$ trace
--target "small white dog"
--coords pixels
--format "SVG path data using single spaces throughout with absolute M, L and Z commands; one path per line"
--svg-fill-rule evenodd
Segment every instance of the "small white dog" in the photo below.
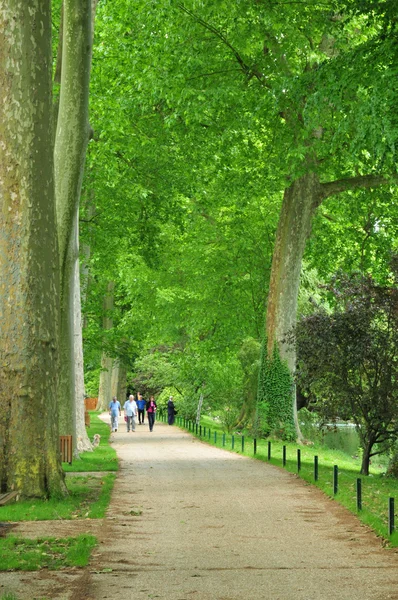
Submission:
M 95 448 L 100 444 L 100 440 L 101 436 L 99 434 L 95 434 L 93 438 L 92 447 Z

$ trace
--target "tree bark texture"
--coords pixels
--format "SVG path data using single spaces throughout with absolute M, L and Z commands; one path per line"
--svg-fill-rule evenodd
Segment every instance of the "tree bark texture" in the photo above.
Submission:
M 126 368 L 120 360 L 121 359 L 114 359 L 113 364 L 111 382 L 111 397 L 116 396 L 119 401 L 123 405 L 126 399 L 127 381 L 126 383 L 127 372 Z
M 57 304 L 59 297 L 59 270 L 55 213 L 52 142 L 52 96 L 51 1 L 22 2 L 18 0 L 3 0 L 0 15 L 0 272 L 0 480 L 1 491 L 19 490 L 24 497 L 41 497 L 65 492 L 59 452 L 57 397 L 58 342 Z
M 296 321 L 298 297 L 302 260 L 307 240 L 310 234 L 313 215 L 320 201 L 321 187 L 317 175 L 310 172 L 293 182 L 285 191 L 277 231 L 273 256 L 266 319 L 267 353 L 270 358 L 277 343 L 281 358 L 287 362 L 290 372 L 294 373 L 296 360 L 295 351 L 284 342 L 285 335 L 294 326 Z M 300 432 L 297 420 L 297 413 L 295 392 L 292 396 L 293 414 L 296 425 L 297 435 L 300 439 Z
M 112 398 L 111 388 L 113 363 L 113 359 L 108 356 L 104 351 L 101 358 L 101 369 L 99 385 L 98 399 L 97 410 L 102 411 L 107 410 L 109 404 Z
M 106 410 L 112 397 L 112 379 L 113 359 L 108 356 L 103 350 L 101 362 L 101 369 L 99 386 L 97 410 Z M 110 311 L 113 309 L 114 299 L 114 283 L 112 280 L 108 285 L 107 293 L 104 297 L 103 306 L 104 311 L 103 326 L 103 330 L 112 329 L 113 325 L 113 321 L 110 315 Z
M 89 133 L 88 110 L 89 84 L 92 48 L 92 7 L 91 0 L 64 0 L 63 11 L 63 37 L 60 99 L 54 153 L 57 220 L 61 280 L 60 356 L 61 362 L 59 399 L 60 405 L 60 433 L 65 434 L 72 434 L 76 445 L 75 374 L 74 331 L 75 266 L 78 259 L 78 249 L 74 237 L 77 226 L 77 218 L 87 144 Z
M 85 422 L 85 406 L 84 402 L 85 396 L 84 376 L 83 353 L 82 323 L 81 306 L 80 281 L 80 268 L 79 261 L 75 260 L 74 308 L 74 340 L 75 386 L 76 432 L 75 455 L 80 451 L 92 451 L 92 446 L 86 431 Z M 76 220 L 75 242 L 77 247 L 79 237 Z

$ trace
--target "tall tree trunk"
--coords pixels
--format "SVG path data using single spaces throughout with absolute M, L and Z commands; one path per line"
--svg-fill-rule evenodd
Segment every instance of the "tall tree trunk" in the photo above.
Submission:
M 125 402 L 127 395 L 127 369 L 125 365 L 126 364 L 121 363 L 119 367 L 119 375 L 118 394 L 118 398 L 122 404 Z
M 74 302 L 74 339 L 75 383 L 76 430 L 76 450 L 81 451 L 92 451 L 92 446 L 86 431 L 85 422 L 85 405 L 84 403 L 85 395 L 83 357 L 82 321 L 81 308 L 80 277 L 80 268 L 79 261 L 75 260 L 75 282 L 74 289 L 75 293 Z M 78 225 L 76 220 L 75 242 L 78 250 Z
M 73 312 L 74 300 L 75 266 L 78 259 L 74 235 L 79 204 L 86 149 L 89 135 L 88 108 L 89 82 L 91 63 L 92 39 L 92 7 L 91 0 L 64 0 L 61 84 L 58 119 L 54 152 L 57 218 L 61 276 L 61 310 L 60 347 L 61 363 L 59 400 L 60 404 L 60 429 L 62 433 L 73 435 L 76 445 L 75 372 L 74 333 L 74 316 Z
M 127 383 L 126 379 L 127 371 L 125 366 L 120 359 L 116 359 L 113 361 L 113 365 L 111 381 L 111 393 L 112 397 L 116 396 L 122 405 L 122 407 L 126 398 Z
M 296 323 L 298 297 L 302 260 L 307 240 L 310 236 L 312 220 L 317 207 L 328 197 L 351 189 L 376 187 L 389 183 L 383 175 L 363 175 L 324 183 L 320 183 L 318 176 L 314 173 L 308 172 L 299 179 L 293 182 L 290 187 L 285 190 L 277 232 L 272 262 L 266 321 L 267 355 L 272 360 L 274 349 L 276 343 L 281 359 L 285 360 L 292 376 L 295 370 L 296 357 L 294 349 L 283 341 L 286 335 Z M 294 420 L 297 438 L 302 440 L 297 415 L 296 395 L 294 384 L 292 388 L 291 409 Z
M 107 409 L 112 397 L 112 377 L 113 359 L 109 357 L 105 351 L 103 351 L 101 362 L 101 369 L 99 387 L 98 400 L 97 409 L 102 411 Z M 104 297 L 103 304 L 104 311 L 103 326 L 103 330 L 112 329 L 113 325 L 113 321 L 110 315 L 110 313 L 113 308 L 114 296 L 114 283 L 112 280 L 108 285 L 107 293 Z
M 0 150 L 0 265 L 1 269 L 0 306 L 0 479 L 1 491 L 18 490 L 26 497 L 41 497 L 65 492 L 59 452 L 57 394 L 58 346 L 57 334 L 58 322 L 57 305 L 59 297 L 59 270 L 55 215 L 52 143 L 52 100 L 51 1 L 45 0 L 30 3 L 17 0 L 5 0 L 0 11 Z
M 293 182 L 291 186 L 285 190 L 281 212 L 278 225 L 272 263 L 266 320 L 267 349 L 268 357 L 272 358 L 275 344 L 277 344 L 281 359 L 287 362 L 290 373 L 294 374 L 296 358 L 294 349 L 288 346 L 284 340 L 286 333 L 295 325 L 302 260 L 307 240 L 310 234 L 313 215 L 320 200 L 321 187 L 317 175 L 310 172 Z M 297 415 L 295 390 L 293 385 L 291 402 L 297 437 L 301 438 Z
M 115 396 L 117 397 L 120 402 L 121 400 L 118 395 L 119 389 L 119 381 L 120 367 L 120 363 L 118 359 L 114 359 L 112 364 L 111 383 L 111 393 L 112 397 Z
M 111 385 L 112 379 L 112 375 L 113 359 L 108 356 L 104 351 L 101 358 L 101 369 L 99 385 L 98 397 L 97 410 L 102 411 L 107 410 L 109 404 L 112 398 L 112 389 Z

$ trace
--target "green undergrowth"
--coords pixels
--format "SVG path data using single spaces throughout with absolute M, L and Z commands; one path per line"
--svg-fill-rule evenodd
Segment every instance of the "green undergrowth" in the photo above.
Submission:
M 249 436 L 244 434 L 244 449 L 242 453 L 242 435 L 234 433 L 234 451 L 269 463 L 293 473 L 319 489 L 358 516 L 361 522 L 369 526 L 380 536 L 387 540 L 390 546 L 398 547 L 398 530 L 389 537 L 388 528 L 388 502 L 390 497 L 396 498 L 395 505 L 397 511 L 398 505 L 398 480 L 393 478 L 387 478 L 380 472 L 381 467 L 375 460 L 370 469 L 371 473 L 368 477 L 359 475 L 360 465 L 360 459 L 351 457 L 343 452 L 329 449 L 323 446 L 299 446 L 293 443 L 271 440 L 271 459 L 268 460 L 268 440 L 258 440 L 256 456 L 254 453 L 254 440 Z M 232 451 L 232 434 L 225 434 L 225 446 L 223 446 L 223 435 L 222 426 L 211 418 L 205 416 L 201 418 L 202 432 L 202 440 L 226 450 Z M 362 510 L 357 511 L 356 494 L 357 478 L 361 478 L 362 490 Z M 334 495 L 333 482 L 333 471 L 334 465 L 338 465 L 338 493 Z M 314 455 L 318 455 L 318 481 L 314 480 Z M 282 465 L 283 445 L 286 445 L 286 467 Z M 299 448 L 301 455 L 301 468 L 298 473 L 297 454 Z M 394 519 L 398 527 L 397 512 Z M 216 442 L 214 437 L 216 431 Z
M 103 518 L 109 503 L 116 475 L 106 471 L 115 471 L 119 468 L 116 453 L 109 445 L 110 428 L 99 419 L 97 414 L 91 412 L 91 426 L 88 432 L 91 440 L 96 432 L 101 436 L 100 445 L 92 452 L 82 453 L 80 460 L 74 460 L 72 465 L 63 465 L 67 475 L 65 482 L 69 493 L 66 497 L 60 498 L 22 500 L 0 508 L 0 521 L 7 522 L 52 520 L 65 519 L 90 519 Z M 0 570 L 37 570 L 42 568 L 57 569 L 72 567 L 83 567 L 87 565 L 93 548 L 97 542 L 95 537 L 90 535 L 82 535 L 63 539 L 47 538 L 25 539 L 13 536 L 0 538 Z M 5 594 L 0 600 L 18 600 L 11 594 Z M 96 476 L 90 472 L 102 472 Z
M 48 538 L 26 539 L 13 536 L 0 539 L 0 570 L 5 571 L 17 570 L 30 571 L 36 570 L 44 568 L 55 570 L 72 567 L 83 567 L 87 565 L 89 560 L 92 549 L 96 546 L 97 542 L 94 536 L 85 534 L 75 537 L 71 537 L 59 539 L 55 538 Z M 2 598 L 14 598 L 11 594 Z
M 64 463 L 63 468 L 65 472 L 83 472 L 114 471 L 118 471 L 118 462 L 116 452 L 109 444 L 110 430 L 109 426 L 99 418 L 99 413 L 90 410 L 90 427 L 86 429 L 91 442 L 95 434 L 99 434 L 101 437 L 99 446 L 94 449 L 93 452 L 85 452 L 81 454 L 79 459 L 74 459 L 71 465 Z
M 91 519 L 104 517 L 109 501 L 115 478 L 114 474 L 110 473 L 100 477 L 88 475 L 84 476 L 71 476 L 66 478 L 66 483 L 69 493 L 66 497 L 61 499 L 53 498 L 46 500 L 33 499 L 20 501 L 0 508 L 0 521 L 27 521 L 87 518 Z

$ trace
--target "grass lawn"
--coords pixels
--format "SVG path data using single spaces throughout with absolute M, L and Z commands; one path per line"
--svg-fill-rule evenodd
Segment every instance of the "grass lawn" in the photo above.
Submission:
M 100 419 L 97 412 L 90 410 L 90 417 L 91 423 L 90 428 L 87 429 L 88 435 L 92 442 L 94 434 L 100 434 L 101 438 L 99 446 L 91 452 L 82 453 L 79 459 L 73 461 L 71 465 L 67 463 L 63 463 L 63 468 L 65 472 L 79 472 L 102 471 L 118 471 L 118 464 L 116 452 L 108 443 L 111 432 L 109 426 Z
M 387 478 L 381 473 L 379 464 L 374 460 L 368 477 L 359 475 L 360 465 L 360 459 L 355 459 L 344 453 L 336 450 L 331 450 L 323 446 L 299 446 L 295 444 L 271 440 L 271 457 L 268 462 L 268 440 L 258 440 L 256 456 L 254 453 L 254 442 L 252 437 L 244 435 L 244 447 L 242 452 L 242 435 L 234 434 L 234 451 L 275 465 L 297 475 L 318 488 L 357 515 L 361 522 L 369 526 L 380 536 L 387 540 L 390 546 L 398 547 L 398 480 L 393 478 Z M 222 426 L 210 417 L 204 415 L 201 419 L 202 431 L 202 440 L 227 450 L 232 450 L 232 434 L 225 434 L 225 446 L 223 446 L 223 433 Z M 396 530 L 390 537 L 388 530 L 388 502 L 390 497 L 396 498 L 395 505 L 395 514 Z M 362 510 L 357 511 L 356 492 L 357 478 L 361 478 L 362 492 Z M 333 471 L 334 465 L 338 465 L 338 492 L 334 495 L 333 482 Z M 318 456 L 318 481 L 314 480 L 314 455 Z M 286 466 L 282 467 L 283 445 L 286 445 Z M 299 448 L 301 455 L 301 467 L 298 473 L 297 452 Z
M 92 549 L 96 546 L 96 537 L 84 534 L 77 537 L 62 538 L 62 539 L 51 538 L 25 539 L 13 536 L 8 537 L 0 540 L 0 568 L 2 571 L 19 570 L 30 571 L 42 568 L 47 568 L 53 570 L 70 567 L 83 567 L 87 565 L 89 560 Z
M 89 476 L 72 476 L 65 479 L 70 494 L 65 498 L 44 500 L 33 499 L 20 501 L 0 508 L 0 521 L 15 521 L 48 520 L 83 518 L 102 518 L 108 505 L 115 478 L 115 475 L 111 473 L 101 477 Z
M 64 498 L 53 498 L 46 500 L 36 499 L 24 500 L 0 507 L 0 521 L 8 522 L 67 519 L 103 518 L 109 503 L 116 474 L 110 473 L 94 476 L 86 472 L 97 472 L 115 471 L 119 468 L 116 453 L 109 445 L 110 428 L 98 418 L 98 414 L 91 412 L 90 439 L 96 432 L 101 435 L 100 445 L 92 452 L 83 453 L 79 459 L 74 461 L 72 465 L 64 464 L 64 470 L 72 474 L 66 477 L 66 484 L 69 494 Z M 75 566 L 82 567 L 87 565 L 92 550 L 97 542 L 95 536 L 83 534 L 77 537 L 70 537 L 62 539 L 48 538 L 26 539 L 14 536 L 0 538 L 0 571 L 13 570 L 36 570 L 42 568 L 57 569 Z M 2 600 L 14 600 L 14 595 L 2 595 Z M 83 473 L 78 476 L 73 473 Z

